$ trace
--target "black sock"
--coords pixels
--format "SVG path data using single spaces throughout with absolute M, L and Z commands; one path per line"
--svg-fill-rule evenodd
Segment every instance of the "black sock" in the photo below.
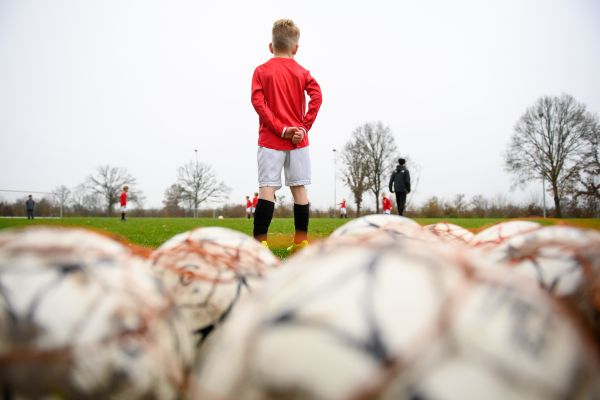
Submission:
M 302 205 L 294 204 L 294 209 L 293 207 L 294 215 L 295 235 L 294 242 L 299 243 L 307 239 L 308 228 L 309 220 L 309 204 Z
M 270 224 L 273 216 L 274 210 L 274 202 L 262 199 L 259 199 L 255 210 L 254 219 L 254 228 L 253 235 L 255 239 L 259 241 L 263 241 L 267 240 L 267 235 Z

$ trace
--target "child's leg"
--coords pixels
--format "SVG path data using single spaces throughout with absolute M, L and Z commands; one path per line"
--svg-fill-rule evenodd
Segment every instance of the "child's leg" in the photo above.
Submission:
M 295 232 L 294 243 L 301 243 L 302 241 L 307 239 L 309 220 L 309 203 L 306 188 L 303 186 L 290 186 L 291 191 L 294 199 L 294 218 Z
M 253 235 L 256 240 L 261 241 L 266 241 L 269 227 L 273 216 L 274 208 L 274 196 L 276 188 L 274 187 L 261 187 L 259 190 L 259 199 L 255 210 L 254 219 L 254 226 Z

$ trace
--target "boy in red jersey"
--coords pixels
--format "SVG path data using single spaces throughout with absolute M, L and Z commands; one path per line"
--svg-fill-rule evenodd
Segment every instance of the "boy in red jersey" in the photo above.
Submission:
M 252 200 L 252 210 L 251 208 L 252 215 L 254 218 L 256 207 L 257 207 L 258 199 L 258 194 L 256 191 Z
M 382 198 L 382 203 L 383 213 L 388 215 L 391 214 L 391 211 L 393 207 L 392 204 L 391 200 L 389 199 L 385 193 L 383 193 Z
M 290 187 L 294 201 L 294 216 L 295 232 L 294 243 L 287 250 L 294 252 L 308 244 L 307 237 L 309 217 L 309 203 L 305 185 L 311 183 L 310 161 L 308 149 L 308 132 L 314 123 L 322 101 L 321 91 L 319 85 L 309 72 L 293 60 L 297 51 L 300 32 L 297 26 L 290 19 L 282 19 L 274 22 L 272 33 L 272 41 L 268 47 L 274 57 L 256 68 L 253 75 L 251 101 L 259 116 L 258 165 L 259 193 L 254 222 L 254 237 L 267 247 L 267 235 L 274 209 L 275 191 L 281 187 L 281 170 L 285 172 L 285 184 Z M 311 98 L 306 111 L 306 93 Z
M 246 210 L 247 218 L 250 219 L 252 215 L 252 208 L 253 210 L 252 204 L 252 200 L 251 202 L 249 196 L 246 196 Z
M 121 221 L 126 221 L 126 214 L 127 198 L 128 186 L 124 186 L 122 191 L 120 195 L 121 218 Z
M 346 201 L 344 197 L 341 202 L 340 204 L 339 202 L 340 210 L 340 218 L 347 218 L 347 214 Z

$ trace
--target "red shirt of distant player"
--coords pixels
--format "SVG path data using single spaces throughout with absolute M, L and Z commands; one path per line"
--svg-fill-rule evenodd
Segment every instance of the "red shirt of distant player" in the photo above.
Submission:
M 341 209 L 346 209 L 346 201 L 344 200 L 340 203 L 339 204 Z
M 120 205 L 121 207 L 125 207 L 127 203 L 127 193 L 126 191 L 122 191 L 120 195 Z
M 258 203 L 258 197 L 256 194 L 253 198 L 251 205 L 253 208 L 257 208 L 256 207 Z
M 384 211 L 392 210 L 392 203 L 390 199 L 386 197 L 384 197 L 382 201 L 382 206 Z
M 308 146 L 309 142 L 307 133 L 298 145 L 292 144 L 291 140 L 282 138 L 287 127 L 298 127 L 308 132 L 313 125 L 322 102 L 322 97 L 320 87 L 316 80 L 310 75 L 309 71 L 300 66 L 293 58 L 274 57 L 255 69 L 252 80 L 251 102 L 259 116 L 259 146 L 277 150 L 291 150 Z M 305 93 L 309 95 L 308 111 L 306 111 L 306 97 Z
M 248 199 L 247 198 L 246 207 L 248 209 L 250 209 L 252 207 L 253 203 Z

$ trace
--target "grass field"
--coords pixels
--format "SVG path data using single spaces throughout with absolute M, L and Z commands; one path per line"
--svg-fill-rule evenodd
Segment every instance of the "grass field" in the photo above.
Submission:
M 78 218 L 48 219 L 40 218 L 33 220 L 29 220 L 22 218 L 0 218 L 0 229 L 37 225 L 70 226 L 83 227 L 110 233 L 139 246 L 155 248 L 176 234 L 199 227 L 216 226 L 228 228 L 252 235 L 252 220 L 237 218 L 219 220 L 210 218 L 130 218 L 127 222 L 123 223 L 116 218 Z M 291 243 L 293 230 L 293 218 L 275 218 L 271 225 L 269 235 L 269 244 L 274 253 L 282 258 L 286 256 L 285 248 Z M 430 224 L 441 221 L 450 222 L 476 232 L 486 227 L 507 220 L 494 218 L 480 219 L 442 219 L 424 218 L 415 220 L 422 225 Z M 310 221 L 310 236 L 313 241 L 327 237 L 338 227 L 351 219 L 315 218 Z M 600 219 L 529 219 L 546 225 L 559 224 L 565 224 L 600 230 Z

